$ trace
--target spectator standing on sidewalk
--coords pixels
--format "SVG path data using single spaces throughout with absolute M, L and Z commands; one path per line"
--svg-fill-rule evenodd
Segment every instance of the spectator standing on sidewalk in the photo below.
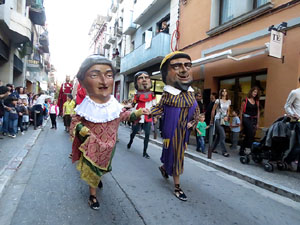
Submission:
M 226 126 L 229 122 L 231 100 L 228 99 L 228 93 L 226 89 L 221 89 L 219 93 L 219 99 L 216 100 L 212 110 L 211 119 L 210 124 L 215 126 L 214 127 L 216 137 L 212 145 L 212 150 L 215 154 L 216 153 L 218 152 L 215 150 L 219 143 L 221 145 L 222 153 L 223 157 L 229 157 L 229 153 L 228 153 L 225 141 L 226 135 L 224 126 Z
M 22 101 L 23 100 L 19 98 L 18 101 L 16 108 L 17 111 L 19 116 L 18 119 L 18 128 L 20 128 L 21 134 L 24 135 L 23 119 L 23 115 L 27 114 L 26 113 L 26 109 Z
M 3 120 L 4 114 L 6 110 L 5 109 L 4 103 L 4 99 L 7 98 L 7 97 L 9 94 L 10 93 L 8 88 L 5 86 L 0 86 L 0 130 L 2 130 Z
M 206 124 L 208 124 L 209 126 L 211 119 L 211 113 L 217 96 L 217 93 L 213 92 L 214 93 L 211 93 L 210 97 L 210 101 L 208 105 L 206 107 L 205 116 L 205 120 Z M 206 142 L 208 142 L 209 138 L 209 132 L 206 132 Z
M 184 153 L 187 147 L 190 132 L 190 128 L 195 128 L 198 122 L 200 113 L 198 105 L 194 95 L 194 91 L 191 86 L 193 79 L 191 71 L 192 65 L 191 58 L 187 53 L 176 51 L 167 55 L 162 61 L 160 66 L 163 82 L 166 84 L 163 90 L 163 95 L 158 104 L 151 109 L 151 113 L 156 122 L 158 116 L 162 116 L 162 123 L 163 149 L 161 159 L 163 165 L 159 167 L 159 169 L 163 177 L 167 179 L 169 176 L 173 176 L 174 186 L 174 195 L 179 199 L 183 201 L 187 201 L 187 197 L 180 186 L 180 176 L 183 172 L 184 166 Z
M 291 122 L 291 136 L 290 147 L 288 153 L 288 154 L 285 158 L 285 160 L 289 165 L 290 168 L 292 166 L 292 162 L 297 163 L 299 163 L 299 158 L 300 152 L 299 153 L 300 137 L 300 86 L 300 76 L 298 79 L 298 88 L 291 91 L 286 101 L 284 108 L 287 114 L 292 117 Z M 299 169 L 299 164 L 298 165 L 298 171 Z M 294 142 L 293 140 L 298 140 Z
M 29 124 L 29 108 L 26 99 L 22 99 L 23 104 L 26 110 L 24 114 L 23 115 L 23 119 L 22 123 L 23 121 L 23 125 L 25 132 L 28 128 Z
M 57 104 L 57 100 L 53 100 L 53 102 L 50 106 L 49 113 L 50 113 L 51 125 L 52 123 L 51 129 L 57 129 L 57 126 L 56 119 L 59 114 L 59 108 Z
M 242 101 L 240 113 L 240 121 L 242 125 L 242 129 L 245 136 L 241 145 L 239 153 L 241 156 L 245 155 L 245 148 L 251 148 L 252 144 L 254 140 L 255 134 L 258 127 L 260 114 L 259 111 L 259 104 L 260 90 L 259 88 L 255 86 L 255 87 L 251 88 L 247 95 L 247 97 Z
M 197 125 L 196 129 L 197 147 L 196 151 L 199 152 L 201 148 L 201 152 L 204 154 L 206 153 L 205 146 L 205 139 L 204 139 L 206 135 L 206 129 L 210 128 L 208 127 L 205 121 L 205 116 L 204 114 L 200 114 L 200 120 Z
M 36 124 L 37 127 L 40 128 L 41 128 L 43 124 L 43 120 L 44 104 L 46 99 L 52 99 L 52 96 L 41 93 L 37 99 L 34 105 L 33 104 L 32 112 L 37 114 L 36 119 L 37 119 Z
M 198 106 L 200 110 L 200 113 L 204 113 L 204 107 L 203 100 L 201 92 L 199 92 L 195 94 L 195 97 L 197 101 Z
M 14 96 L 11 97 L 11 102 L 9 111 L 8 128 L 8 136 L 14 138 L 15 138 L 18 130 L 18 118 L 19 116 L 16 108 L 17 106 L 18 99 Z
M 116 144 L 116 138 L 119 125 L 121 121 L 128 120 L 135 120 L 143 114 L 149 114 L 149 110 L 143 109 L 142 108 L 134 112 L 124 109 L 122 105 L 111 94 L 113 89 L 114 77 L 116 73 L 115 69 L 112 65 L 111 61 L 99 55 L 92 55 L 85 59 L 80 68 L 77 77 L 82 86 L 86 89 L 87 95 L 80 105 L 75 108 L 76 114 L 74 117 L 73 115 L 70 133 L 73 140 L 72 149 L 72 162 L 78 161 L 77 168 L 80 172 L 80 178 L 87 182 L 89 186 L 90 194 L 88 202 L 91 208 L 95 210 L 99 209 L 100 204 L 97 199 L 97 187 L 101 188 L 102 184 L 101 179 L 104 174 L 111 171 L 111 162 L 114 155 Z
M 240 128 L 240 120 L 238 115 L 238 111 L 233 109 L 232 114 L 233 117 L 230 126 L 231 130 L 231 134 L 232 142 L 231 150 L 235 150 L 237 149 L 237 145 L 239 140 Z
M 16 90 L 19 95 L 19 98 L 23 100 L 23 99 L 27 102 L 25 103 L 28 104 L 28 99 L 29 99 L 27 94 L 25 93 L 25 89 L 24 88 L 20 86 L 21 87 L 17 87 Z M 23 102 L 25 101 L 21 101 Z
M 75 114 L 74 113 L 75 103 L 71 94 L 68 94 L 67 96 L 67 100 L 63 105 L 63 117 L 65 129 L 66 132 L 69 132 L 69 130 L 71 122 L 71 116 Z

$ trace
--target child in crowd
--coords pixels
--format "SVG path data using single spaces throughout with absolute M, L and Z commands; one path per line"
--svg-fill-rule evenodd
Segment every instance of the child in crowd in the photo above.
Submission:
M 199 122 L 198 123 L 196 128 L 197 136 L 196 135 L 197 141 L 197 147 L 196 151 L 199 152 L 201 147 L 201 152 L 205 154 L 206 153 L 205 148 L 205 143 L 206 129 L 210 127 L 206 124 L 205 120 L 205 116 L 204 114 L 200 114 Z
M 69 132 L 69 130 L 71 122 L 71 117 L 74 113 L 75 103 L 73 100 L 73 96 L 70 94 L 67 95 L 67 100 L 63 105 L 63 115 L 65 130 L 67 132 Z
M 57 104 L 57 100 L 53 100 L 53 102 L 50 106 L 50 110 L 49 108 L 51 122 L 52 124 L 51 129 L 57 129 L 57 126 L 56 119 L 59 114 L 59 108 Z
M 238 116 L 238 110 L 234 110 L 233 109 L 232 114 L 233 117 L 230 125 L 231 129 L 232 139 L 232 144 L 231 148 L 232 150 L 236 150 L 237 149 L 238 139 L 239 141 L 240 127 L 240 120 Z
M 22 123 L 23 121 L 23 125 L 25 132 L 28 128 L 29 124 L 29 111 L 27 102 L 29 102 L 25 99 L 22 99 L 23 104 L 25 109 L 25 113 L 23 115 L 23 119 Z
M 8 132 L 9 132 L 8 136 L 14 138 L 15 138 L 18 130 L 18 120 L 19 116 L 17 111 L 16 108 L 18 100 L 15 96 L 11 97 L 11 103 L 9 107 L 9 111 L 8 126 Z
M 44 103 L 44 109 L 43 116 L 44 120 L 47 120 L 49 115 L 49 110 L 50 106 L 49 101 L 47 98 Z
M 114 81 L 114 77 L 116 73 L 115 69 L 112 65 L 111 61 L 99 55 L 91 55 L 83 62 L 78 72 L 77 77 L 81 85 L 86 89 L 87 95 L 84 99 L 81 104 L 76 107 L 76 115 L 72 117 L 72 121 L 70 129 L 70 133 L 73 140 L 72 149 L 72 162 L 78 161 L 77 168 L 80 172 L 80 178 L 87 182 L 90 194 L 88 202 L 91 208 L 95 210 L 99 209 L 99 203 L 96 194 L 97 189 L 102 187 L 101 179 L 104 174 L 112 170 L 111 162 L 114 155 L 118 128 L 121 121 L 129 120 L 134 121 L 143 114 L 149 115 L 149 110 L 142 108 L 133 112 L 127 110 L 116 100 L 112 94 Z
M 26 113 L 26 109 L 23 103 L 22 99 L 19 98 L 17 104 L 16 109 L 18 113 L 19 117 L 18 118 L 18 127 L 20 130 L 22 135 L 24 135 L 23 119 L 23 115 Z

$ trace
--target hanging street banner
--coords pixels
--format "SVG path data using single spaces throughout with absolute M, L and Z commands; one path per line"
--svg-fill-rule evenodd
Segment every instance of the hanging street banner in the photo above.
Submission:
M 283 33 L 278 31 L 272 30 L 271 32 L 270 43 L 269 52 L 269 56 L 275 57 L 278 58 L 282 58 L 282 52 L 283 38 L 284 34 Z

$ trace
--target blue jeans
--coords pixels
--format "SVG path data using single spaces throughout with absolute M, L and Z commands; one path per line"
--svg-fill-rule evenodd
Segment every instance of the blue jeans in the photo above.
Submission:
M 8 126 L 9 122 L 8 123 L 9 119 L 9 111 L 6 111 L 5 109 L 3 117 L 2 132 L 4 133 L 8 133 L 8 128 L 9 124 Z
M 8 130 L 10 135 L 16 135 L 18 130 L 18 119 L 13 119 L 15 120 L 9 119 L 8 124 Z
M 202 152 L 205 153 L 205 143 L 204 136 L 199 136 L 195 137 L 197 138 L 197 150 L 201 149 Z

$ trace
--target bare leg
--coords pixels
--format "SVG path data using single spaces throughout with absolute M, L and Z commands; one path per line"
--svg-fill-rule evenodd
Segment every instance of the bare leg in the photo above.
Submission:
M 90 187 L 89 186 L 90 191 L 90 195 L 96 196 L 96 190 L 98 189 Z
M 174 185 L 179 184 L 180 186 L 180 179 L 179 175 L 173 175 Z
M 92 209 L 97 210 L 99 209 L 99 205 L 100 206 L 98 201 L 96 197 L 96 188 L 89 187 L 90 191 L 89 204 Z
M 174 191 L 174 195 L 179 199 L 183 201 L 186 201 L 187 199 L 186 195 L 185 194 L 180 187 L 180 179 L 179 175 L 173 175 L 174 184 L 175 188 Z

